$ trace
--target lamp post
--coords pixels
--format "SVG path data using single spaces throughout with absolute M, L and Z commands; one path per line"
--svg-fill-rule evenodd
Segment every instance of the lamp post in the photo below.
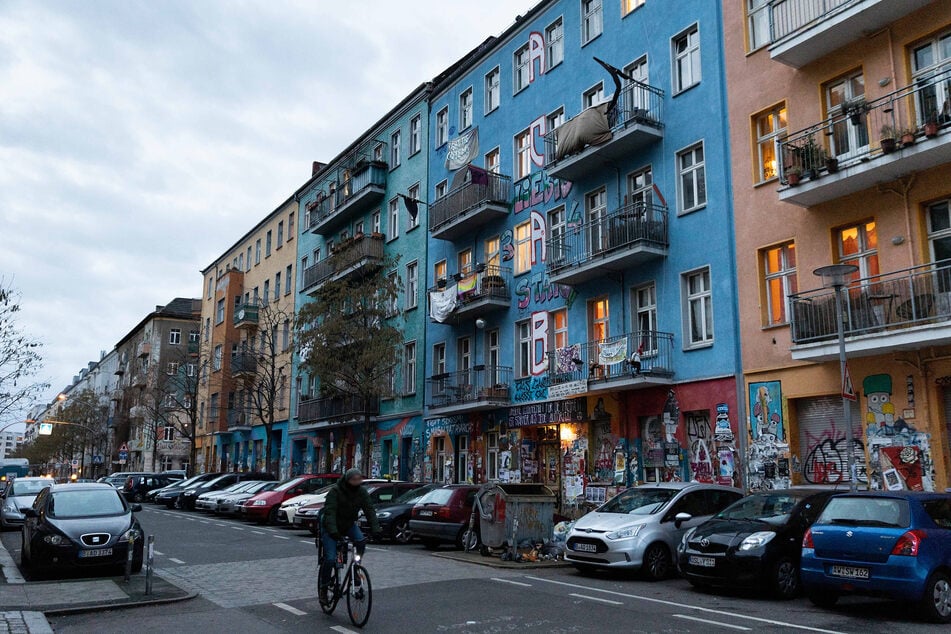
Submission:
M 854 493 L 857 489 L 856 468 L 853 449 L 854 441 L 850 399 L 845 394 L 847 367 L 843 315 L 842 292 L 849 282 L 849 278 L 858 271 L 858 266 L 847 264 L 834 264 L 815 269 L 814 274 L 822 278 L 824 287 L 833 289 L 835 294 L 835 300 L 840 369 L 843 415 L 846 424 L 847 436 L 847 462 L 849 477 L 849 490 Z

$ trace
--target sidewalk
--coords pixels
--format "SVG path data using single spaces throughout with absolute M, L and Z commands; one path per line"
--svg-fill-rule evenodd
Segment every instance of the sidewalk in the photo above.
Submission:
M 482 556 L 479 552 L 448 551 L 442 552 L 432 552 L 432 556 L 495 568 L 526 570 L 571 567 L 571 564 L 561 560 L 541 560 L 533 562 L 525 562 L 503 561 L 497 556 Z

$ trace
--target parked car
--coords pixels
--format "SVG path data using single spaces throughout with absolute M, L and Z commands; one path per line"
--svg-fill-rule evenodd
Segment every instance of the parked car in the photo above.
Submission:
M 66 568 L 109 567 L 124 568 L 131 540 L 133 551 L 132 572 L 139 572 L 143 561 L 143 531 L 134 513 L 142 508 L 138 503 L 129 504 L 116 488 L 103 483 L 55 485 L 42 489 L 32 507 L 23 510 L 26 517 L 21 534 L 21 563 L 26 570 Z
M 317 531 L 318 516 L 324 505 L 326 496 L 331 487 L 327 487 L 312 495 L 293 498 L 282 504 L 278 514 L 279 520 L 282 512 L 286 515 L 288 523 L 297 528 L 305 528 L 315 535 Z M 389 502 L 403 492 L 412 488 L 417 488 L 421 484 L 385 479 L 368 479 L 363 481 L 374 506 L 382 502 Z M 306 512 L 299 518 L 297 514 L 306 508 Z M 298 499 L 303 501 L 295 503 Z
M 115 472 L 105 477 L 103 482 L 108 484 L 120 490 L 125 484 L 129 476 L 138 475 L 149 475 L 149 472 L 138 472 L 128 471 L 126 472 Z
M 699 525 L 744 495 L 740 489 L 717 485 L 686 482 L 666 482 L 643 485 L 626 490 L 579 519 L 568 533 L 564 558 L 580 570 L 588 571 L 601 567 L 639 569 L 652 579 L 666 578 L 673 569 L 673 557 L 685 532 Z
M 403 483 L 407 484 L 415 484 L 415 487 L 403 491 L 400 496 L 390 501 L 380 500 L 376 507 L 377 516 L 380 526 L 381 532 L 386 538 L 401 544 L 409 543 L 414 536 L 409 526 L 413 507 L 426 494 L 442 485 L 437 484 Z M 360 518 L 360 526 L 364 534 L 369 534 L 369 525 L 365 517 L 361 513 Z
M 323 506 L 327 495 L 334 485 L 327 485 L 311 493 L 300 495 L 286 500 L 280 504 L 277 514 L 277 523 L 282 524 L 295 525 L 296 513 L 302 508 L 312 509 L 319 512 Z
M 272 490 L 280 483 L 276 481 L 255 481 L 250 487 L 239 492 L 233 493 L 219 497 L 216 512 L 220 514 L 237 514 L 239 505 L 248 499 L 261 492 Z
M 139 503 L 145 500 L 146 496 L 149 491 L 167 486 L 174 481 L 163 474 L 143 474 L 141 475 L 130 475 L 121 490 L 128 500 Z
M 463 534 L 468 525 L 475 496 L 479 489 L 478 485 L 456 484 L 458 485 L 445 485 L 431 491 L 419 499 L 413 507 L 409 527 L 413 534 L 419 537 L 427 549 L 435 549 L 442 543 L 450 543 L 462 548 Z
M 192 486 L 186 487 L 181 493 L 178 500 L 178 507 L 194 511 L 196 502 L 198 496 L 204 493 L 223 489 L 237 482 L 252 480 L 276 480 L 272 474 L 265 472 L 235 472 L 222 474 L 216 477 Z
M 802 539 L 806 530 L 818 517 L 833 491 L 808 489 L 790 489 L 759 492 L 738 500 L 701 525 L 686 531 L 678 549 L 678 566 L 681 573 L 691 584 L 698 587 L 717 586 L 754 588 L 766 590 L 778 598 L 789 600 L 800 592 L 799 565 Z
M 280 504 L 284 501 L 298 495 L 315 491 L 336 481 L 341 476 L 334 474 L 332 479 L 322 475 L 302 475 L 291 478 L 281 483 L 272 490 L 260 492 L 247 500 L 238 508 L 242 517 L 256 522 L 274 524 L 277 520 L 277 514 Z
M 184 480 L 186 477 L 186 470 L 167 470 L 162 472 L 162 475 L 166 476 L 172 480 Z
M 806 596 L 819 607 L 832 607 L 843 594 L 855 594 L 885 597 L 916 605 L 921 616 L 930 621 L 951 623 L 951 494 L 894 491 L 879 493 L 859 493 L 833 496 L 802 541 L 801 576 Z
M 20 477 L 4 482 L 5 486 L 0 496 L 0 530 L 17 527 L 23 524 L 24 520 L 23 510 L 32 507 L 34 500 L 42 489 L 54 484 L 53 478 L 45 477 Z
M 182 493 L 189 488 L 198 486 L 223 474 L 219 472 L 212 472 L 194 476 L 194 477 L 168 486 L 158 490 L 153 499 L 155 503 L 164 505 L 170 509 L 178 505 L 179 498 Z

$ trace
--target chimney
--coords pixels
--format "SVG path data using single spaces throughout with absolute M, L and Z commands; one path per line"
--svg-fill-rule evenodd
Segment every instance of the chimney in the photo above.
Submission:
M 322 168 L 326 166 L 326 164 L 318 161 L 313 161 L 312 166 L 312 176 L 316 175 Z

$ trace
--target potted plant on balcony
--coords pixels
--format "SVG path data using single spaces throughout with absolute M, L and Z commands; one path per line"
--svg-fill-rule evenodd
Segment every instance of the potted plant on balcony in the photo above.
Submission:
M 835 173 L 839 171 L 839 159 L 835 156 L 831 155 L 823 148 L 822 153 L 826 169 L 830 174 Z
M 884 124 L 880 130 L 880 144 L 883 154 L 891 154 L 896 148 L 896 131 L 894 127 L 888 124 Z
M 902 146 L 909 146 L 915 144 L 916 130 L 914 127 L 908 127 L 901 130 L 901 140 Z
M 814 134 L 809 134 L 806 138 L 805 144 L 799 148 L 800 163 L 802 167 L 802 176 L 812 179 L 819 177 L 819 170 L 824 166 L 826 153 L 823 147 L 817 142 Z
M 939 127 L 937 114 L 936 110 L 932 110 L 923 126 L 924 133 L 927 138 L 932 138 L 937 136 Z
M 802 175 L 802 169 L 797 166 L 790 166 L 783 171 L 786 179 L 787 184 L 791 187 L 797 186 L 800 182 Z
M 846 100 L 840 104 L 841 114 L 849 117 L 850 121 L 853 125 L 861 125 L 863 116 L 868 110 L 868 106 L 863 97 L 862 99 L 850 100 Z

